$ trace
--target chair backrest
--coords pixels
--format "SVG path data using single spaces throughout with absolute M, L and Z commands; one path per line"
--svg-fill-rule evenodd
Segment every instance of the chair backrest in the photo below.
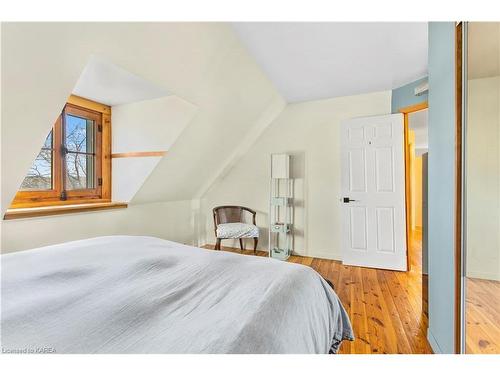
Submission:
M 253 223 L 255 226 L 255 218 L 256 212 L 253 210 L 246 207 L 238 206 L 218 206 L 213 209 L 214 222 L 215 228 L 220 224 L 240 222 L 244 222 L 245 218 L 244 211 L 247 211 L 252 214 L 253 218 Z

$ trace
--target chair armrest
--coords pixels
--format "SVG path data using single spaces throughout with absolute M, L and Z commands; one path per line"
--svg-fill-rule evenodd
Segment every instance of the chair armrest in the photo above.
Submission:
M 256 225 L 256 211 L 255 211 L 251 209 L 246 207 L 242 207 L 242 209 L 247 211 L 251 213 L 252 215 L 253 226 L 254 225 Z

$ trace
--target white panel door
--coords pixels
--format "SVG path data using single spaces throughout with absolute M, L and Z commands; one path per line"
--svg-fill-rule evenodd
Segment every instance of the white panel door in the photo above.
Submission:
M 403 114 L 388 115 L 353 119 L 343 122 L 341 129 L 341 165 L 342 245 L 343 263 L 349 265 L 407 271 L 405 208 L 404 142 Z

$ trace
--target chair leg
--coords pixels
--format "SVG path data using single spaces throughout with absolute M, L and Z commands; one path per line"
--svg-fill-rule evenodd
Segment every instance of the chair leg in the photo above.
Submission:
M 216 240 L 215 250 L 221 250 L 221 240 L 222 239 L 218 238 Z
M 241 237 L 239 240 L 240 245 L 240 249 L 243 250 L 244 250 L 243 245 L 243 241 Z
M 256 237 L 254 237 L 254 254 L 256 254 L 257 244 L 258 242 L 258 238 Z

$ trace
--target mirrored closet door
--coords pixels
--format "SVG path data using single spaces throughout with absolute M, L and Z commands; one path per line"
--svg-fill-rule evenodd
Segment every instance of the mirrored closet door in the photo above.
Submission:
M 500 23 L 469 22 L 464 29 L 464 59 L 464 128 L 464 198 L 463 202 L 464 266 L 463 302 L 464 330 L 462 350 L 468 353 L 500 353 L 500 274 Z

